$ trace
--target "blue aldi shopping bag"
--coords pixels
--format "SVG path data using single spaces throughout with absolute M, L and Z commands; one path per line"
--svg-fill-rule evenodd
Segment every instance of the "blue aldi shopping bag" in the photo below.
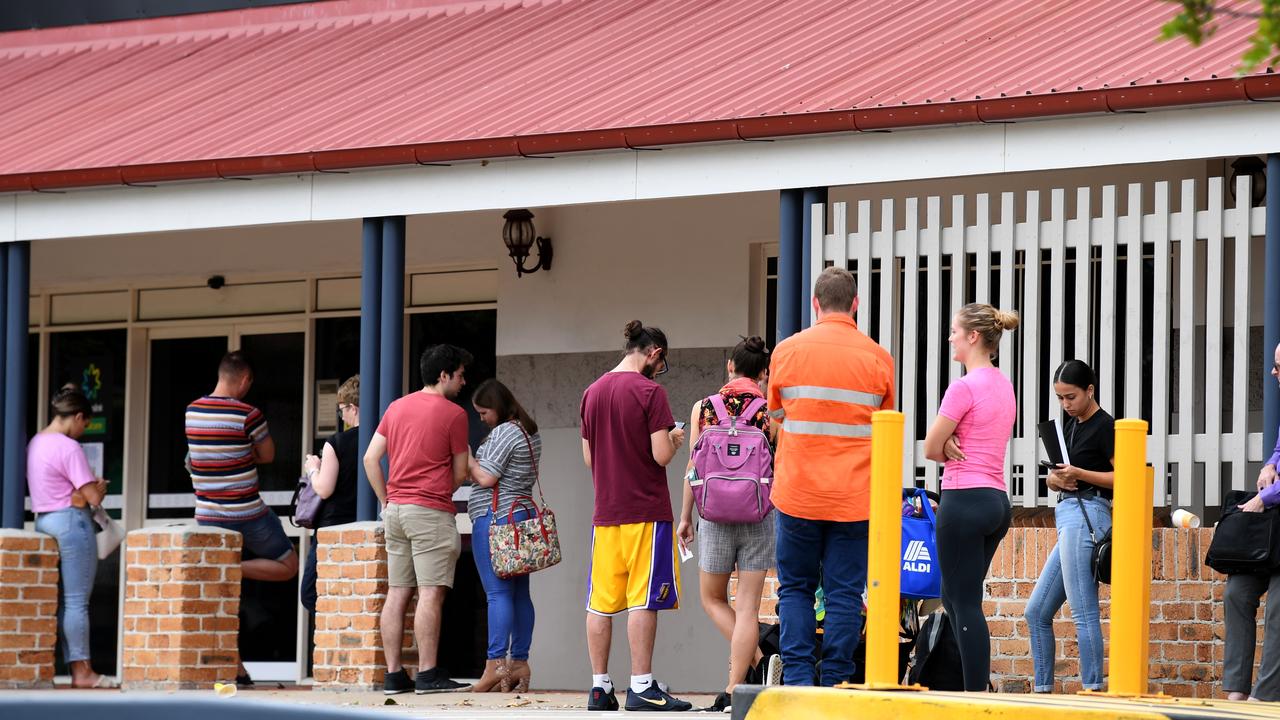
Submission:
M 918 487 L 911 499 L 921 507 L 922 517 L 912 513 L 902 516 L 900 595 L 905 598 L 924 599 L 940 597 L 941 572 L 937 562 L 936 527 L 936 518 L 925 490 Z

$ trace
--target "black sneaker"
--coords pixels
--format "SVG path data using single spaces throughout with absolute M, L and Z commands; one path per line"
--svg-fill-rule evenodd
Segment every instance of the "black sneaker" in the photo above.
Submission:
M 712 705 L 701 710 L 703 712 L 717 712 L 722 713 L 727 712 L 731 712 L 731 704 L 732 698 L 730 694 L 726 692 L 720 692 L 716 697 Z
M 587 707 L 587 711 L 615 711 L 619 709 L 619 705 L 614 690 L 610 690 L 606 692 L 600 687 L 593 687 L 589 695 Z
M 629 711 L 687 711 L 692 709 L 692 704 L 686 701 L 680 700 L 670 695 L 659 688 L 655 682 L 641 693 L 637 693 L 628 688 L 626 705 L 625 709 Z
M 236 685 L 241 688 L 246 688 L 253 687 L 255 684 L 247 672 L 245 674 L 236 676 L 235 681 Z
M 470 690 L 472 685 L 454 681 L 449 678 L 446 673 L 438 668 L 434 668 L 430 670 L 418 672 L 415 677 L 414 684 L 415 693 L 419 695 L 439 693 L 465 691 Z
M 403 668 L 394 672 L 387 672 L 384 681 L 384 695 L 394 695 L 408 692 L 413 689 L 413 684 L 408 676 L 406 671 Z

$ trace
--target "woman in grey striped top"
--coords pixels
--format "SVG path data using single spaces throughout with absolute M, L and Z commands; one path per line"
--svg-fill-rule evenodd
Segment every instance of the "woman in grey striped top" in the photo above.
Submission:
M 536 424 L 505 385 L 495 379 L 488 379 L 475 390 L 472 401 L 481 418 L 492 430 L 469 463 L 469 473 L 473 486 L 467 511 L 472 521 L 472 552 L 488 601 L 488 648 L 484 674 L 472 690 L 476 692 L 526 690 L 532 674 L 528 661 L 535 615 L 529 589 L 529 575 L 502 580 L 493 572 L 489 550 L 489 529 L 492 523 L 500 524 L 527 519 L 533 506 L 532 496 L 541 450 L 541 441 Z M 493 497 L 497 492 L 496 513 Z

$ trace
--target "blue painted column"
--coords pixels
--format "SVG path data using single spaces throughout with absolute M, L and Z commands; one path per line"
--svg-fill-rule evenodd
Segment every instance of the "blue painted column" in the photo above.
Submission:
M 360 353 L 361 398 L 360 404 L 359 453 L 362 458 L 376 429 L 380 416 L 379 391 L 379 360 L 381 309 L 382 255 L 382 220 L 378 218 L 364 218 L 362 232 L 362 270 L 361 293 Z M 358 466 L 357 521 L 377 520 L 378 503 L 361 460 Z
M 4 331 L 9 321 L 5 308 L 8 304 L 9 294 L 6 290 L 9 286 L 9 243 L 0 243 L 0 368 L 6 368 L 9 356 L 5 354 L 5 348 L 9 345 L 5 341 L 9 333 Z M 4 483 L 4 430 L 5 426 L 4 403 L 4 379 L 0 377 L 0 528 L 9 528 L 4 522 L 5 496 L 9 496 L 8 487 Z
M 384 414 L 387 407 L 403 393 L 404 341 L 403 337 L 404 315 L 405 217 L 383 217 L 382 228 L 382 263 L 380 349 L 379 411 Z
M 799 303 L 801 296 L 802 266 L 801 231 L 802 191 L 795 189 L 780 190 L 777 314 L 777 336 L 774 344 L 799 331 L 801 314 Z
M 812 206 L 820 204 L 824 206 L 824 219 L 820 231 L 825 233 L 825 208 L 828 192 L 827 188 L 807 188 L 802 193 L 801 232 L 801 282 L 799 300 L 800 319 L 800 329 L 809 328 L 814 321 L 811 303 L 811 290 L 813 281 L 812 264 L 813 243 L 812 242 Z
M 1264 293 L 1264 359 L 1263 368 L 1269 372 L 1274 362 L 1274 350 L 1280 342 L 1280 154 L 1270 154 L 1267 158 L 1266 185 L 1265 270 L 1263 275 Z M 1278 427 L 1280 423 L 1280 388 L 1275 381 L 1269 379 L 1264 382 L 1264 462 L 1276 445 Z
M 29 290 L 29 258 L 30 248 L 28 242 L 14 242 L 8 244 L 5 291 L 5 366 L 3 408 L 4 417 L 3 434 L 3 480 L 5 496 L 3 507 L 3 526 L 9 528 L 21 528 L 23 524 L 26 471 L 28 376 Z

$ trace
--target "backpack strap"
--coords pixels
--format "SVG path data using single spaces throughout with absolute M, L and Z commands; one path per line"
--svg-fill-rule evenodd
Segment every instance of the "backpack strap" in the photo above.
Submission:
M 743 419 L 744 424 L 749 424 L 758 412 L 765 407 L 767 402 L 765 398 L 761 397 L 757 397 L 750 402 L 741 413 L 739 417 Z
M 717 425 L 723 425 L 727 422 L 731 423 L 734 417 L 728 411 L 721 395 L 717 392 L 709 396 L 706 400 L 710 402 L 716 415 Z

